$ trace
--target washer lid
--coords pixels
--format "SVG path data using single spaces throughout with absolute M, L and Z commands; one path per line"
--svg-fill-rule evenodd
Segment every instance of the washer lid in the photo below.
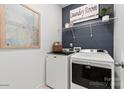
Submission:
M 87 60 L 102 61 L 109 62 L 114 62 L 113 58 L 107 53 L 100 53 L 96 52 L 98 53 L 90 52 L 91 53 L 85 52 L 79 52 L 81 53 L 77 53 L 71 56 L 72 59 L 76 58 L 77 59 L 81 59 L 84 60 L 82 59 Z

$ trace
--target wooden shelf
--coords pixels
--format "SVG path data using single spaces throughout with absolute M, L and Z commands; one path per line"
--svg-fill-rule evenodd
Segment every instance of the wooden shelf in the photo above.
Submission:
M 95 20 L 91 22 L 88 22 L 82 23 L 79 25 L 74 25 L 73 27 L 67 28 L 63 28 L 62 31 L 71 31 L 72 32 L 72 36 L 75 41 L 75 39 L 76 37 L 74 31 L 76 31 L 78 29 L 86 28 L 86 27 L 90 28 L 89 32 L 90 30 L 90 36 L 92 39 L 93 35 L 94 37 L 92 27 L 95 26 L 107 24 L 113 23 L 115 19 L 117 19 L 115 16 L 114 18 L 110 18 L 108 22 L 102 22 L 102 20 L 98 19 L 100 20 Z
M 106 24 L 113 23 L 113 20 L 117 19 L 115 16 L 114 18 L 110 18 L 108 22 L 102 22 L 102 20 L 98 19 L 100 20 L 95 20 L 91 22 L 88 22 L 82 23 L 79 25 L 74 25 L 73 27 L 67 28 L 62 28 L 63 31 L 66 31 L 71 30 L 77 28 L 77 29 L 81 28 L 82 29 L 83 28 L 95 26 Z

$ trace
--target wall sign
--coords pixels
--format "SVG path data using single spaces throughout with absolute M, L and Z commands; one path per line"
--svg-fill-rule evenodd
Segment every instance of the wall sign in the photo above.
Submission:
M 85 21 L 97 18 L 100 16 L 98 16 L 99 10 L 99 5 L 97 4 L 87 4 L 89 5 L 85 5 L 77 8 L 70 11 L 70 22 L 76 23 Z

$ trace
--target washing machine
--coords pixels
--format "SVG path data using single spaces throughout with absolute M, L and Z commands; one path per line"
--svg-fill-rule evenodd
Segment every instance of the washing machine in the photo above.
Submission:
M 96 49 L 84 49 L 82 50 L 78 53 L 75 54 L 71 56 L 70 69 L 70 83 L 71 89 L 113 89 L 114 87 L 114 61 L 113 59 L 106 50 Z

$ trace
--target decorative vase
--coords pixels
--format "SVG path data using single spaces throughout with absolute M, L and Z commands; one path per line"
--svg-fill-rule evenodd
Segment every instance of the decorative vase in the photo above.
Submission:
M 102 17 L 102 22 L 108 22 L 109 20 L 109 15 L 106 15 Z

